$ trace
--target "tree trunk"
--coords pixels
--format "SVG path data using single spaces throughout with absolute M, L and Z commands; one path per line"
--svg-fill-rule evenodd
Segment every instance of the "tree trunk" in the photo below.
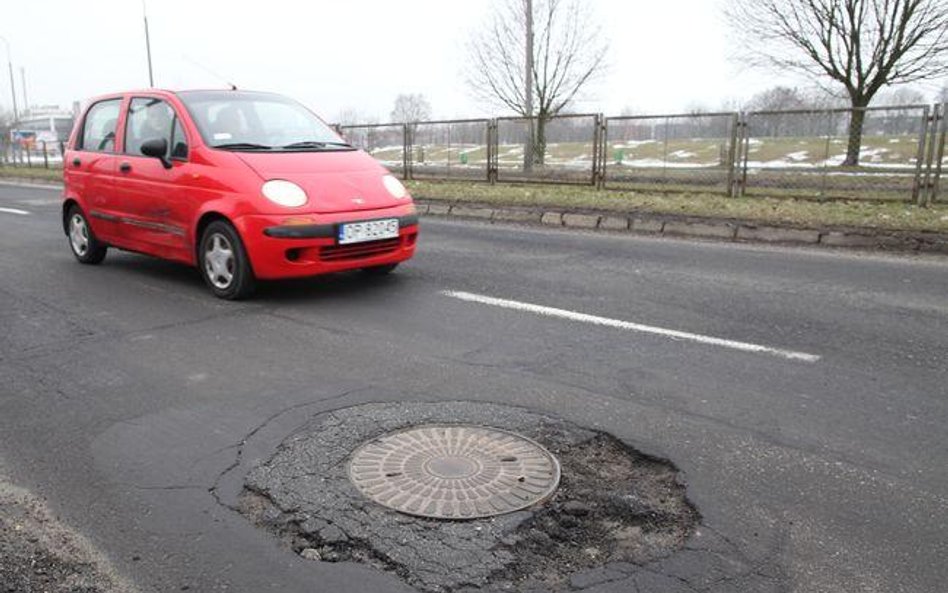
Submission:
M 542 166 L 544 165 L 545 157 L 546 141 L 545 130 L 547 119 L 541 115 L 541 116 L 536 119 L 536 139 L 533 148 L 533 160 L 534 164 Z
M 862 139 L 866 112 L 865 111 L 865 105 L 861 105 L 860 102 L 854 101 L 849 124 L 848 135 L 847 154 L 842 166 L 851 167 L 855 167 L 859 165 Z
M 524 161 L 524 173 L 531 173 L 533 170 L 534 160 L 536 120 L 531 117 L 527 117 L 527 134 L 523 157 Z

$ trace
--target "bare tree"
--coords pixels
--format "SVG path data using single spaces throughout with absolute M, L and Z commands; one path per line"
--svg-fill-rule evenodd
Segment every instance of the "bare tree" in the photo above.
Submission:
M 948 83 L 942 87 L 942 88 L 938 96 L 938 102 L 943 103 L 948 103 Z
M 783 110 L 802 109 L 807 107 L 807 100 L 799 89 L 783 86 L 776 86 L 756 94 L 746 103 L 746 109 L 754 111 L 770 111 Z
M 495 0 L 494 9 L 488 23 L 471 37 L 468 46 L 470 57 L 467 80 L 473 94 L 481 100 L 531 119 L 528 145 L 533 163 L 542 165 L 546 148 L 545 127 L 550 118 L 560 113 L 574 102 L 587 85 L 604 72 L 607 47 L 599 27 L 593 23 L 589 6 L 580 0 Z
M 334 123 L 341 126 L 364 125 L 374 124 L 378 123 L 378 117 L 368 115 L 357 108 L 351 107 L 346 107 L 339 111 L 334 118 Z
M 743 40 L 745 52 L 758 58 L 757 62 L 784 70 L 793 70 L 811 76 L 825 77 L 845 87 L 852 109 L 845 166 L 858 166 L 866 108 L 879 90 L 888 85 L 903 84 L 936 77 L 948 71 L 948 3 L 943 0 L 733 0 L 726 13 L 733 27 Z
M 423 94 L 417 93 L 415 94 L 399 94 L 396 98 L 393 110 L 391 111 L 390 121 L 398 123 L 412 123 L 430 120 L 432 116 L 432 109 L 430 104 Z
M 894 106 L 913 105 L 923 104 L 927 102 L 926 96 L 922 92 L 915 88 L 911 87 L 901 87 L 880 92 L 875 98 L 873 104 Z

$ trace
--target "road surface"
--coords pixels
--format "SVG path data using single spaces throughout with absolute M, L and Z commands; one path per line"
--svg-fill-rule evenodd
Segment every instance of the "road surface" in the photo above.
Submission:
M 317 413 L 374 401 L 489 401 L 528 408 L 612 433 L 645 452 L 668 459 L 680 468 L 703 525 L 754 558 L 780 568 L 765 577 L 785 591 L 943 592 L 948 569 L 948 260 L 933 258 L 681 241 L 425 219 L 417 257 L 388 278 L 372 279 L 356 274 L 264 285 L 253 301 L 234 303 L 213 299 L 194 269 L 112 250 L 101 267 L 79 266 L 67 249 L 56 191 L 0 185 L 0 457 L 12 482 L 46 499 L 56 515 L 87 538 L 141 591 L 408 591 L 399 578 L 360 565 L 311 562 L 298 557 L 219 502 L 209 490 L 240 454 L 245 465 L 267 460 L 279 442 Z M 684 590 L 755 590 L 754 580 L 715 579 L 714 568 L 697 562 Z M 629 590 L 617 581 L 594 590 Z M 688 566 L 687 550 L 674 561 Z

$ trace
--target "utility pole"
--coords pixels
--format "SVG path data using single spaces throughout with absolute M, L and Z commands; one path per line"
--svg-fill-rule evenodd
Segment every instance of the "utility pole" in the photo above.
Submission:
M 12 62 L 10 47 L 8 40 L 0 35 L 0 39 L 5 43 L 8 60 L 8 66 L 11 90 L 11 95 L 14 119 L 15 122 L 18 118 L 17 106 L 15 90 L 15 83 Z
M 24 114 L 27 115 L 30 109 L 28 100 L 27 91 L 26 79 L 25 72 L 25 67 L 20 67 L 21 75 L 21 81 L 23 100 L 23 106 Z
M 150 44 L 150 38 L 147 14 L 146 4 L 145 0 L 142 0 L 143 15 L 144 23 L 145 35 L 147 58 L 148 62 L 149 84 L 150 88 L 154 86 L 151 51 Z
M 533 96 L 534 79 L 533 75 L 534 65 L 534 37 L 533 14 L 533 0 L 524 0 L 525 4 L 526 39 L 525 56 L 525 101 L 524 110 L 528 120 L 528 137 L 524 153 L 524 168 L 526 173 L 532 171 L 535 158 L 535 124 L 533 118 L 534 109 Z

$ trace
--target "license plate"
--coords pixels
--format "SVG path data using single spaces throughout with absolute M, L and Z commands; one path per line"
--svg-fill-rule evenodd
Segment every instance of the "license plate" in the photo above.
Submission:
M 386 219 L 382 220 L 349 223 L 341 224 L 339 227 L 337 236 L 338 244 L 342 245 L 394 238 L 399 237 L 399 223 L 398 219 Z

